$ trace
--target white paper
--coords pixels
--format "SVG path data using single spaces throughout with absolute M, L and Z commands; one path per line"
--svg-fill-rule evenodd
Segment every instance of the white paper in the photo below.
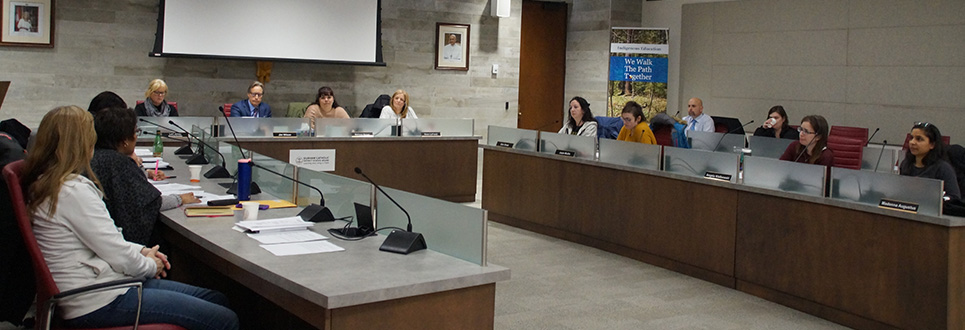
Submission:
M 289 153 L 290 163 L 296 166 L 309 169 L 320 172 L 333 171 L 335 170 L 336 153 L 335 149 L 291 149 Z
M 277 256 L 300 255 L 304 254 L 321 253 L 329 252 L 344 251 L 344 249 L 328 241 L 315 241 L 295 243 L 264 245 L 260 246 Z
M 142 159 L 142 163 L 152 163 L 152 164 L 158 161 L 163 161 L 163 158 L 161 157 L 141 157 Z
M 134 152 L 136 156 L 143 157 L 153 156 L 153 151 L 149 148 L 135 148 Z
M 292 231 L 285 231 L 261 233 L 249 233 L 248 236 L 257 240 L 262 244 L 275 244 L 286 243 L 303 242 L 328 239 L 325 236 L 309 230 L 294 230 Z
M 303 221 L 301 217 L 293 216 L 293 217 L 259 220 L 242 221 L 237 223 L 237 226 L 241 227 L 254 232 L 273 231 L 277 231 L 301 228 L 307 228 L 313 226 L 315 223 Z

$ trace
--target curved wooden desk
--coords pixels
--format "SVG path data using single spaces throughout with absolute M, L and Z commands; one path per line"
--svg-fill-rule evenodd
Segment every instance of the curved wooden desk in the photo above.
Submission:
M 885 328 L 965 329 L 965 218 L 914 215 L 836 200 L 806 196 L 662 172 L 483 145 L 483 205 L 492 220 L 609 251 L 768 299 L 851 327 L 868 329 Z

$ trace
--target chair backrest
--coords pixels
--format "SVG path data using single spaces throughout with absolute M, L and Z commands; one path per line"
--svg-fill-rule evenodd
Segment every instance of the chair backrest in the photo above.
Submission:
M 903 144 L 902 149 L 902 150 L 906 150 L 908 149 L 908 145 L 911 138 L 911 137 L 910 133 L 906 133 L 906 137 Z M 944 136 L 943 134 L 942 139 L 943 141 L 946 146 L 950 145 L 950 137 L 948 136 Z
M 309 102 L 291 102 L 288 107 L 286 117 L 299 118 L 303 118 L 307 108 L 310 104 Z
M 860 127 L 836 126 L 832 126 L 829 132 L 829 136 L 837 136 L 860 139 L 862 141 L 862 145 L 867 144 L 868 138 L 868 129 Z
M 22 188 L 20 179 L 23 174 L 24 168 L 24 160 L 20 160 L 9 164 L 3 168 L 3 175 L 9 189 L 12 207 L 14 212 L 14 217 L 18 225 L 26 250 L 30 257 L 33 270 L 35 274 L 35 278 L 37 294 L 37 312 L 43 311 L 42 304 L 48 300 L 54 295 L 60 292 L 55 283 L 33 233 L 29 215 Z
M 654 124 L 651 128 L 656 140 L 656 144 L 663 146 L 674 146 L 673 138 L 672 135 L 674 128 L 672 125 L 658 124 Z
M 226 103 L 223 105 L 223 109 L 225 116 L 231 117 L 231 111 L 232 103 Z
M 860 170 L 861 166 L 863 149 L 867 138 L 854 138 L 837 135 L 831 135 L 828 139 L 827 146 L 833 153 L 834 159 L 832 166 L 851 169 Z
M 595 118 L 597 121 L 598 128 L 597 129 L 597 134 L 598 138 L 616 139 L 619 135 L 620 130 L 623 125 L 621 118 L 617 117 L 596 116 Z
M 391 97 L 387 94 L 381 94 L 373 103 L 366 106 L 360 114 L 359 118 L 379 118 L 381 114 L 382 108 L 387 105 L 391 102 Z

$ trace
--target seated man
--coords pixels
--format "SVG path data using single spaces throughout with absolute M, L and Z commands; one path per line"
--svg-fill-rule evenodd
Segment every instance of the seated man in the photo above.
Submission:
M 691 98 L 688 102 L 688 113 L 689 115 L 683 118 L 687 125 L 686 132 L 694 130 L 698 131 L 713 132 L 715 131 L 715 125 L 713 119 L 708 115 L 703 113 L 702 99 L 697 98 Z
M 230 117 L 254 117 L 258 118 L 263 117 L 267 118 L 272 116 L 270 106 L 262 101 L 264 94 L 264 86 L 261 82 L 255 81 L 249 86 L 247 94 L 248 98 L 235 103 L 231 106 L 230 113 Z

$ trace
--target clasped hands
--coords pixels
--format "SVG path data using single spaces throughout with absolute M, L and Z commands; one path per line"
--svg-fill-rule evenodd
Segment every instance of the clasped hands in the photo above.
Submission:
M 155 246 L 151 248 L 143 247 L 141 250 L 141 254 L 147 257 L 152 259 L 156 264 L 156 273 L 154 277 L 158 279 L 167 277 L 166 271 L 170 269 L 171 265 L 166 255 L 158 251 L 159 249 L 159 245 L 155 245 Z

